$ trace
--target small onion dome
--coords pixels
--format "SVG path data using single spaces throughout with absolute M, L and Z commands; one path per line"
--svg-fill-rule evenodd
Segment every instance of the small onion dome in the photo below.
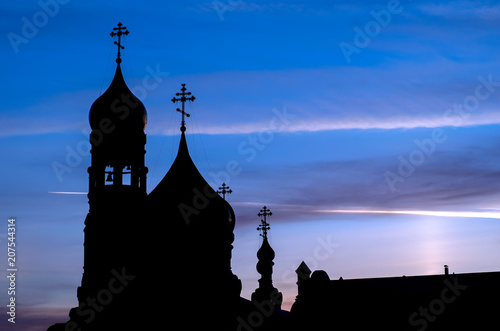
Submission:
M 273 249 L 271 247 L 267 239 L 268 238 L 264 238 L 261 248 L 257 251 L 257 256 L 259 260 L 270 260 L 272 261 L 275 257 L 275 253 Z
M 274 264 L 273 260 L 275 256 L 275 252 L 271 247 L 267 239 L 268 238 L 264 238 L 263 244 L 257 253 L 258 261 L 256 268 L 258 272 L 262 275 L 268 275 L 272 274 L 272 268 Z
M 90 109 L 89 116 L 90 127 L 94 130 L 100 130 L 105 133 L 111 130 L 116 130 L 116 133 L 128 133 L 132 130 L 144 130 L 147 120 L 147 113 L 143 103 L 130 91 L 125 82 L 121 70 L 119 62 L 112 82 L 108 88 L 100 97 L 95 100 Z

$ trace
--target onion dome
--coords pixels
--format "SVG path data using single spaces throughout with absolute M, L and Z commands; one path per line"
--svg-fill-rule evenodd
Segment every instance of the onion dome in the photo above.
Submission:
M 189 154 L 185 136 L 185 118 L 190 116 L 185 110 L 185 103 L 196 99 L 190 91 L 188 93 L 184 83 L 180 91 L 171 101 L 175 103 L 180 101 L 183 107 L 176 110 L 182 114 L 181 129 L 181 138 L 177 155 L 170 169 L 162 180 L 149 195 L 153 207 L 159 215 L 164 215 L 178 224 L 191 225 L 195 224 L 200 226 L 189 227 L 192 229 L 201 228 L 218 235 L 223 233 L 230 234 L 230 243 L 234 240 L 233 230 L 235 223 L 235 216 L 232 207 L 207 183 L 194 164 Z M 222 229 L 231 231 L 218 231 Z
M 182 115 L 180 142 L 177 155 L 165 176 L 148 195 L 146 212 L 148 216 L 145 225 L 152 230 L 150 252 L 160 252 L 162 260 L 158 262 L 158 255 L 151 255 L 146 265 L 154 266 L 165 261 L 170 272 L 156 272 L 152 280 L 155 290 L 164 286 L 168 293 L 168 299 L 175 303 L 181 319 L 191 319 L 188 323 L 201 324 L 197 327 L 188 327 L 187 329 L 201 329 L 209 319 L 221 329 L 228 330 L 224 325 L 232 322 L 235 318 L 241 291 L 241 281 L 231 272 L 231 259 L 234 237 L 233 231 L 235 220 L 234 212 L 230 205 L 211 187 L 199 172 L 189 154 L 186 138 L 185 118 L 191 116 L 185 112 L 184 102 L 195 100 L 186 91 L 184 85 L 180 93 L 171 101 L 182 102 L 182 108 L 177 109 Z M 194 304 L 193 298 L 200 297 L 211 304 L 203 308 L 199 320 L 192 320 L 192 310 L 185 310 Z
M 275 253 L 268 242 L 267 238 L 264 238 L 261 248 L 257 251 L 257 255 L 258 261 L 256 268 L 260 275 L 268 275 L 272 274 L 272 268 L 274 264 L 273 260 L 275 257 Z
M 167 218 L 172 222 L 177 224 L 210 226 L 210 232 L 217 228 L 230 230 L 231 234 L 234 228 L 235 222 L 235 214 L 230 204 L 217 194 L 201 175 L 190 157 L 184 132 L 182 132 L 177 156 L 168 172 L 156 187 L 149 195 L 152 206 L 155 210 L 155 214 Z
M 251 297 L 253 301 L 263 302 L 264 300 L 269 301 L 273 304 L 274 307 L 279 309 L 283 300 L 281 292 L 280 292 L 273 286 L 272 277 L 275 253 L 268 242 L 267 233 L 270 228 L 269 224 L 267 221 L 267 217 L 273 215 L 265 205 L 258 215 L 261 219 L 261 223 L 257 229 L 258 231 L 262 231 L 263 242 L 260 248 L 257 252 L 258 261 L 256 268 L 261 277 L 258 281 L 260 286 L 253 292 Z
M 275 253 L 271 246 L 270 245 L 267 238 L 264 238 L 261 248 L 258 250 L 257 255 L 257 256 L 259 260 L 263 259 L 267 259 L 272 260 L 275 258 Z
M 121 70 L 120 64 L 118 63 L 112 83 L 104 93 L 92 104 L 89 114 L 89 120 L 92 130 L 98 130 L 105 134 L 112 132 L 125 134 L 131 131 L 139 130 L 144 131 L 147 120 L 147 113 L 143 103 L 130 91 L 125 82 Z
M 268 241 L 267 232 L 270 228 L 269 224 L 267 221 L 267 217 L 272 215 L 272 213 L 265 205 L 258 215 L 260 218 L 262 216 L 261 223 L 257 229 L 258 231 L 262 231 L 263 242 L 261 248 L 257 251 L 258 262 L 256 267 L 258 272 L 261 274 L 263 279 L 267 279 L 271 281 L 272 268 L 274 264 L 273 260 L 275 256 L 275 252 L 271 247 Z

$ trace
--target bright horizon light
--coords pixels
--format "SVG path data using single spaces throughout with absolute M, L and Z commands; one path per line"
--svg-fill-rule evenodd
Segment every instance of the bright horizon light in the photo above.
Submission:
M 500 212 L 484 212 L 462 211 L 440 211 L 418 210 L 367 210 L 355 209 L 351 210 L 345 209 L 317 209 L 312 212 L 323 213 L 340 213 L 363 214 L 390 214 L 413 215 L 447 217 L 475 218 L 500 219 Z

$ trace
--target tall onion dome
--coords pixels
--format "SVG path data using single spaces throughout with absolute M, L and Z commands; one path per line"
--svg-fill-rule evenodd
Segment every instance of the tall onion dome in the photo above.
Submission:
M 176 94 L 181 98 L 173 98 L 173 102 L 182 101 L 182 120 L 180 141 L 177 155 L 166 175 L 148 196 L 148 209 L 150 213 L 148 224 L 154 224 L 157 237 L 153 234 L 154 241 L 159 241 L 161 250 L 165 252 L 165 258 L 169 268 L 174 271 L 167 274 L 159 274 L 156 281 L 167 284 L 169 299 L 179 304 L 180 309 L 176 313 L 176 318 L 182 319 L 184 324 L 186 319 L 192 328 L 208 326 L 203 318 L 192 319 L 188 316 L 190 311 L 185 308 L 200 306 L 200 299 L 207 302 L 207 306 L 203 306 L 202 313 L 220 329 L 229 329 L 234 326 L 235 312 L 240 298 L 241 282 L 231 271 L 231 255 L 234 238 L 235 215 L 233 209 L 207 182 L 199 172 L 189 154 L 186 138 L 185 116 L 189 116 L 184 109 L 184 102 L 194 101 L 194 97 L 187 97 L 184 83 L 181 92 Z

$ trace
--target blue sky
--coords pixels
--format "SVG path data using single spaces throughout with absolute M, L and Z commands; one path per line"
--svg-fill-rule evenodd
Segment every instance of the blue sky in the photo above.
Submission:
M 80 282 L 83 263 L 83 222 L 89 206 L 85 194 L 62 194 L 53 192 L 87 192 L 88 184 L 86 168 L 90 165 L 88 111 L 93 101 L 109 86 L 115 69 L 116 48 L 109 34 L 119 20 L 128 27 L 122 67 L 127 84 L 143 102 L 148 110 L 147 143 L 148 192 L 152 190 L 169 168 L 178 148 L 180 118 L 170 100 L 184 82 L 197 99 L 186 108 L 189 113 L 187 137 L 190 152 L 201 173 L 215 187 L 227 182 L 234 192 L 227 198 L 235 209 L 237 220 L 232 266 L 243 282 L 243 295 L 248 298 L 257 286 L 256 255 L 259 244 L 257 212 L 265 205 L 272 209 L 270 241 L 276 252 L 274 283 L 284 294 L 286 308 L 293 303 L 296 292 L 294 271 L 303 259 L 314 269 L 325 269 L 332 278 L 376 277 L 441 273 L 447 263 L 453 273 L 498 270 L 500 199 L 500 130 L 499 2 L 491 1 L 313 1 L 303 2 L 205 1 L 162 2 L 158 1 L 38 1 L 6 2 L 2 7 L 0 55 L 1 59 L 3 105 L 0 112 L 0 150 L 1 156 L 0 218 L 6 223 L 0 234 L 1 246 L 6 247 L 7 219 L 16 216 L 18 227 L 19 287 L 19 327 L 29 331 L 65 319 L 69 308 L 76 305 L 76 289 Z

